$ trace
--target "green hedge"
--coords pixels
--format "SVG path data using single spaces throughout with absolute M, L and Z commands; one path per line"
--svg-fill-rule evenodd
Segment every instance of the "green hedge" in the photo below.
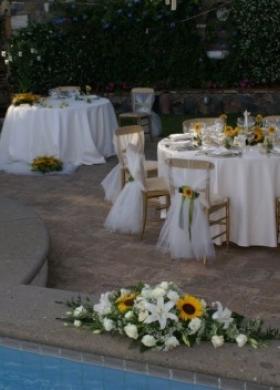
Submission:
M 229 19 L 222 26 L 230 32 L 230 55 L 223 61 L 207 60 L 205 43 L 197 33 L 196 20 L 181 23 L 181 19 L 200 13 L 199 0 L 180 0 L 177 12 L 172 12 L 163 0 L 102 0 L 92 7 L 82 6 L 76 8 L 75 4 L 61 5 L 56 1 L 53 11 L 53 20 L 44 24 L 33 24 L 17 33 L 12 39 L 9 53 L 11 82 L 16 91 L 31 91 L 43 93 L 53 86 L 69 84 L 91 85 L 98 89 L 110 91 L 120 88 L 126 90 L 135 85 L 152 85 L 161 89 L 181 89 L 213 86 L 246 86 L 256 84 L 269 84 L 279 82 L 280 76 L 279 36 L 280 30 L 280 2 L 276 0 L 233 0 Z

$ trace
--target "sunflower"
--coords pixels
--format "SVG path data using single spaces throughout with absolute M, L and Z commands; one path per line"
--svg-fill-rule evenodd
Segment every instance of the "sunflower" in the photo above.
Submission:
M 193 296 L 189 295 L 184 295 L 177 301 L 176 305 L 177 309 L 179 312 L 179 318 L 184 321 L 193 319 L 199 317 L 203 316 L 203 306 L 201 301 L 197 298 Z
M 231 126 L 225 126 L 224 132 L 225 136 L 233 138 L 238 135 L 238 134 L 240 130 L 240 128 L 238 127 L 234 128 Z
M 275 127 L 271 126 L 268 128 L 268 133 L 271 135 L 275 134 L 276 130 Z
M 194 131 L 197 135 L 201 134 L 201 132 L 203 125 L 201 122 L 198 122 L 194 124 Z
M 124 313 L 130 309 L 131 309 L 134 303 L 134 301 L 137 295 L 136 293 L 126 293 L 122 295 L 116 300 L 116 304 L 118 309 L 120 313 Z
M 254 136 L 254 141 L 255 143 L 262 142 L 264 138 L 264 136 L 263 132 L 261 128 L 257 127 L 256 129 L 255 127 Z
M 184 186 L 182 189 L 182 194 L 184 197 L 191 198 L 193 197 L 193 192 L 191 188 L 187 186 Z

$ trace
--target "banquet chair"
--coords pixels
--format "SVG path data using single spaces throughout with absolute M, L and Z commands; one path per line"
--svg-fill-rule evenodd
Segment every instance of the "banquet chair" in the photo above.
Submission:
M 126 182 L 128 177 L 126 157 L 126 151 L 128 144 L 138 145 L 140 153 L 144 154 L 144 149 L 145 139 L 143 127 L 136 125 L 132 126 L 127 126 L 118 128 L 115 133 L 114 138 L 114 145 L 118 160 L 118 163 L 109 173 L 103 180 L 101 184 L 105 192 L 105 199 L 113 203 L 116 199 Z M 157 170 L 158 168 L 157 161 L 149 160 L 144 160 L 144 169 L 147 177 L 157 176 Z
M 128 174 L 129 172 L 129 178 L 122 190 L 118 196 L 109 213 L 105 222 L 105 227 L 110 231 L 128 234 L 139 234 L 141 239 L 143 239 L 147 220 L 147 210 L 149 205 L 149 201 L 158 198 L 163 197 L 166 203 L 162 203 L 161 208 L 168 208 L 170 204 L 170 200 L 169 189 L 164 178 L 158 177 L 146 178 L 144 168 L 144 157 L 138 145 L 128 144 L 126 152 Z
M 51 89 L 54 91 L 59 92 L 75 92 L 79 93 L 81 92 L 81 88 L 78 86 L 59 86 Z
M 171 206 L 168 212 L 167 218 L 162 228 L 158 243 L 158 247 L 170 253 L 173 258 L 191 258 L 202 259 L 206 263 L 207 258 L 214 257 L 215 251 L 214 252 L 213 240 L 225 236 L 226 245 L 229 246 L 229 199 L 210 194 L 210 171 L 215 167 L 212 162 L 200 160 L 172 159 L 168 159 L 166 162 L 168 169 L 169 184 L 171 196 Z M 210 235 L 210 228 L 216 225 L 222 226 L 222 230 L 213 236 Z M 215 215 L 218 211 L 220 215 Z
M 269 115 L 271 116 L 266 116 L 262 119 L 265 121 L 266 121 L 272 125 L 277 125 L 279 128 L 280 122 L 280 115 Z
M 196 123 L 202 123 L 206 125 L 207 126 L 211 126 L 215 125 L 216 121 L 220 121 L 225 122 L 219 117 L 206 117 L 204 118 L 196 118 L 188 119 L 183 122 L 183 132 L 186 133 L 190 131 L 190 128 L 191 124 Z
M 154 89 L 150 88 L 134 88 L 131 90 L 132 108 L 132 112 L 125 113 L 121 113 L 119 116 L 120 125 L 124 121 L 133 120 L 137 125 L 141 125 L 145 130 L 145 134 L 149 134 L 150 138 L 160 135 L 161 129 L 161 124 L 160 119 L 158 115 L 152 111 L 153 103 L 154 105 L 155 96 Z

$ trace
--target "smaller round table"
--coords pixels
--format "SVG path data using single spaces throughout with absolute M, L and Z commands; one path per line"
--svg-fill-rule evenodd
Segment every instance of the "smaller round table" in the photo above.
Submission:
M 277 196 L 280 196 L 280 154 L 261 154 L 257 146 L 248 148 L 240 157 L 211 157 L 206 155 L 202 155 L 200 151 L 178 151 L 170 149 L 170 139 L 162 139 L 158 145 L 158 156 L 159 174 L 168 178 L 168 171 L 165 160 L 169 158 L 194 159 L 200 159 L 210 161 L 214 163 L 215 167 L 210 175 L 210 182 L 211 192 L 219 194 L 222 197 L 228 197 L 230 200 L 230 241 L 244 247 L 253 246 L 277 247 L 275 208 L 275 201 Z
M 14 163 L 30 164 L 34 158 L 40 155 L 53 155 L 59 158 L 66 164 L 77 166 L 84 164 L 90 165 L 104 163 L 105 158 L 115 154 L 113 143 L 113 135 L 118 125 L 113 106 L 108 99 L 91 96 L 77 100 L 70 98 L 61 100 L 50 98 L 46 99 L 42 105 L 37 104 L 32 106 L 25 104 L 18 106 L 11 105 L 7 112 L 4 122 L 0 140 L 0 169 L 4 166 L 8 166 Z

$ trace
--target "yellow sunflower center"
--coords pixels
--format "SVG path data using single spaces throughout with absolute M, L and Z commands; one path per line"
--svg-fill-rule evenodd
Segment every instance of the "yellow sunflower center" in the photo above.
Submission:
M 135 293 L 128 293 L 119 297 L 116 301 L 117 307 L 120 313 L 124 313 L 130 309 L 133 306 L 135 298 L 136 298 L 137 294 Z
M 184 321 L 194 319 L 192 318 L 201 317 L 203 314 L 203 307 L 201 301 L 197 298 L 189 295 L 185 295 L 178 300 L 176 304 L 177 309 L 179 312 L 179 318 Z

